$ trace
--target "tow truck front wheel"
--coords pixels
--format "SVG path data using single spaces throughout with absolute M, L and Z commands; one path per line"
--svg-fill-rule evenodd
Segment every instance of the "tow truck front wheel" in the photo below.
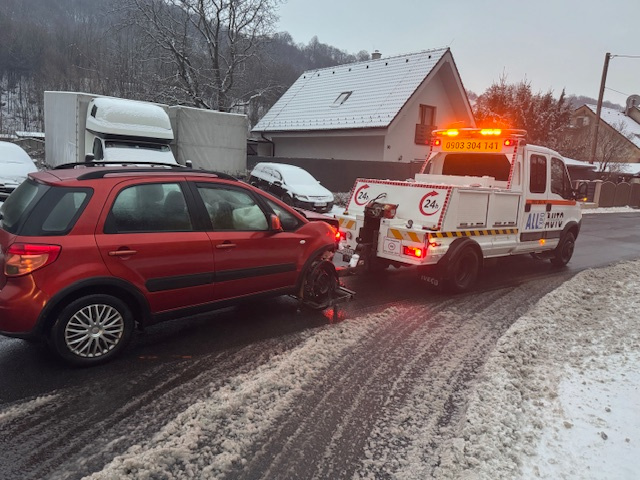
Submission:
M 467 246 L 460 251 L 452 260 L 446 279 L 444 283 L 445 289 L 453 293 L 460 293 L 469 290 L 475 282 L 480 268 L 480 259 L 478 254 L 474 248 Z
M 561 240 L 554 253 L 554 255 L 551 259 L 551 263 L 556 266 L 561 267 L 566 265 L 570 260 L 573 254 L 575 246 L 575 235 L 571 232 L 567 232 Z
M 310 267 L 305 276 L 302 289 L 302 304 L 305 306 L 315 310 L 323 310 L 331 305 L 339 285 L 338 276 L 334 266 L 331 262 L 325 260 L 317 262 Z

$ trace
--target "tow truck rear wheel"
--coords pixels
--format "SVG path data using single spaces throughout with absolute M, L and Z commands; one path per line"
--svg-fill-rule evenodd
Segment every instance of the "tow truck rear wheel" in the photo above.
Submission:
M 452 260 L 445 283 L 445 289 L 453 293 L 461 293 L 470 289 L 477 277 L 480 266 L 480 259 L 478 254 L 474 248 L 467 246 L 462 249 Z
M 570 260 L 573 254 L 575 246 L 575 235 L 571 232 L 567 232 L 562 238 L 559 244 L 554 252 L 554 255 L 551 259 L 551 263 L 556 266 L 561 267 L 566 265 Z

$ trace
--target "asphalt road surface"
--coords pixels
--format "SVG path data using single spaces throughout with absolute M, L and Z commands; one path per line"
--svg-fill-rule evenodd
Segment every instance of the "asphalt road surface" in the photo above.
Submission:
M 377 278 L 347 277 L 344 284 L 357 292 L 357 298 L 334 312 L 298 312 L 294 300 L 284 297 L 226 309 L 212 314 L 156 326 L 137 336 L 123 356 L 108 364 L 90 369 L 72 369 L 61 363 L 43 347 L 0 336 L 0 478 L 7 480 L 52 479 L 78 479 L 99 471 L 132 446 L 146 443 L 196 401 L 213 397 L 235 378 L 249 378 L 276 359 L 330 328 L 341 328 L 363 317 L 394 309 L 390 319 L 378 324 L 332 360 L 330 367 L 312 374 L 311 388 L 300 389 L 294 405 L 279 410 L 276 397 L 266 413 L 275 419 L 243 444 L 245 461 L 229 464 L 210 478 L 248 479 L 297 478 L 388 478 L 395 465 L 402 465 L 403 438 L 384 434 L 392 429 L 401 406 L 418 401 L 427 409 L 424 420 L 434 434 L 420 449 L 425 469 L 437 468 L 439 447 L 447 438 L 447 431 L 463 414 L 468 388 L 502 333 L 541 297 L 581 270 L 640 257 L 640 215 L 632 213 L 586 215 L 571 263 L 562 270 L 528 256 L 500 260 L 484 269 L 473 292 L 455 296 L 446 296 L 419 283 L 411 270 L 392 270 Z M 183 478 L 205 478 L 195 466 L 195 474 Z

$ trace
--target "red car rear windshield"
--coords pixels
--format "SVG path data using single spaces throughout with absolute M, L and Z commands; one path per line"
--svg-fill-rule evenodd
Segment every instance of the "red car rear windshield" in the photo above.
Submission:
M 29 180 L 22 183 L 10 196 L 0 208 L 0 227 L 12 234 L 27 236 L 56 236 L 68 234 L 87 203 L 92 193 L 92 189 L 86 188 L 73 188 L 49 186 Z

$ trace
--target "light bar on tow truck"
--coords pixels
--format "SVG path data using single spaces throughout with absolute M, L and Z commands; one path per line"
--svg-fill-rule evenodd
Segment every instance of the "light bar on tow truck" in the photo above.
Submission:
M 516 129 L 484 128 L 454 128 L 452 129 L 440 129 L 432 131 L 432 148 L 437 148 L 447 152 L 481 152 L 485 153 L 498 152 L 502 152 L 504 147 L 513 147 L 517 145 L 520 139 L 524 138 L 526 134 L 526 130 Z

